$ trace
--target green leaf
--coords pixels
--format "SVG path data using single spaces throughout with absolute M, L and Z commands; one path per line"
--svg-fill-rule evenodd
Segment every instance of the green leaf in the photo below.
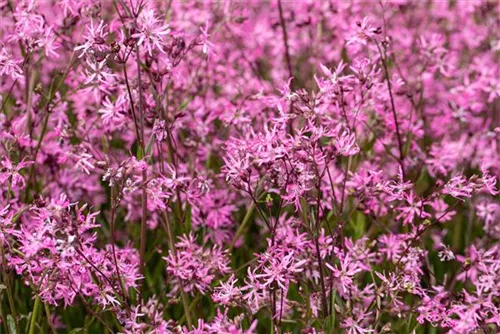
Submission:
M 336 333 L 335 332 L 335 320 L 336 322 L 335 316 L 335 312 L 332 314 L 325 318 L 324 325 L 324 329 L 326 334 Z
M 155 137 L 152 133 L 148 141 L 146 146 L 145 151 L 146 156 L 149 156 L 151 153 L 154 142 Z
M 365 215 L 360 212 L 356 212 L 356 214 L 355 219 L 354 219 L 350 221 L 350 225 L 352 226 L 353 231 L 353 235 L 356 240 L 360 238 L 365 234 L 366 226 L 366 219 Z
M 12 334 L 17 334 L 17 332 L 15 322 L 11 314 L 7 315 L 7 324 L 11 333 Z
M 187 106 L 188 106 L 192 99 L 187 99 L 186 101 L 182 102 L 181 107 L 180 105 L 180 110 L 185 110 Z
M 137 152 L 136 156 L 137 160 L 141 160 L 144 156 L 144 153 L 141 147 L 140 148 L 140 144 L 137 148 Z

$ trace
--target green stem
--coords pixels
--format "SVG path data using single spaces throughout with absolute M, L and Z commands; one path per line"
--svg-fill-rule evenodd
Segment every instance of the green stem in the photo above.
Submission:
M 181 297 L 183 305 L 185 312 L 184 312 L 185 314 L 189 329 L 191 329 L 193 326 L 192 320 L 190 314 L 190 309 L 188 300 L 186 295 L 184 291 L 183 292 L 184 287 L 182 283 L 181 290 Z
M 49 305 L 45 303 L 44 306 L 45 312 L 47 319 L 48 326 L 50 327 L 51 331 L 53 334 L 57 334 L 56 330 L 54 328 L 51 320 L 51 316 L 50 312 Z
M 167 213 L 163 212 L 166 223 L 166 229 L 169 247 L 174 255 L 175 256 L 177 257 L 176 249 L 175 246 L 174 239 L 171 227 L 171 223 Z M 182 283 L 180 292 L 183 305 L 184 309 L 184 312 L 185 316 L 189 329 L 191 329 L 193 324 L 192 321 L 190 313 L 190 309 L 187 296 L 186 295 L 183 289 L 184 289 L 184 287 Z
M 249 207 L 244 218 L 235 235 L 229 248 L 229 253 L 231 253 L 234 248 L 235 244 L 239 238 L 243 233 L 247 225 L 254 210 L 255 204 L 252 202 Z
M 4 247 L 2 242 L 0 242 L 0 247 L 2 266 L 2 280 L 6 288 L 8 300 L 11 312 L 14 319 L 16 330 L 18 333 L 19 331 L 19 326 L 17 317 L 17 313 L 13 296 L 11 289 L 10 278 L 9 280 L 9 275 L 4 268 L 7 268 L 7 266 Z
M 188 309 L 190 313 L 195 307 L 197 303 L 201 298 L 200 295 L 197 295 L 191 302 L 188 308 Z M 184 314 L 179 321 L 180 324 L 184 323 L 187 317 L 186 318 L 186 314 Z
M 2 299 L 0 299 L 0 317 L 5 327 L 6 331 L 6 333 L 10 334 L 10 330 L 7 323 L 5 315 L 3 311 L 2 303 Z
M 30 325 L 29 334 L 34 334 L 35 332 L 36 323 L 41 306 L 41 301 L 39 296 L 38 296 L 35 301 L 31 317 Z

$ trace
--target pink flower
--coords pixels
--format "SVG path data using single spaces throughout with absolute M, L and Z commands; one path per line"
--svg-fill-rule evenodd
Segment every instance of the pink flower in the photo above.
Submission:
M 257 278 L 261 278 L 264 280 L 262 284 L 263 287 L 267 287 L 273 283 L 275 283 L 284 290 L 288 290 L 289 283 L 295 281 L 294 277 L 298 273 L 302 272 L 303 270 L 302 266 L 308 261 L 304 260 L 295 261 L 293 252 L 286 254 L 273 254 L 278 257 L 275 257 L 268 253 L 263 254 L 259 261 L 266 263 L 262 268 L 263 273 L 255 276 Z
M 221 251 L 217 247 L 209 248 L 205 248 L 197 244 L 193 234 L 181 236 L 180 241 L 175 244 L 176 249 L 176 253 L 170 252 L 164 259 L 167 263 L 167 273 L 170 277 L 174 288 L 171 294 L 175 294 L 180 290 L 194 294 L 195 290 L 205 295 L 217 273 L 224 274 L 228 272 L 226 253 Z
M 24 167 L 30 166 L 33 162 L 23 160 L 16 165 L 13 165 L 12 161 L 7 157 L 3 156 L 0 164 L 2 167 L 0 171 L 0 184 L 5 184 L 8 180 L 11 184 L 11 187 L 19 188 L 21 189 L 25 187 L 25 180 L 19 170 L 26 168 Z
M 13 59 L 13 56 L 2 46 L 0 53 L 0 75 L 8 75 L 13 79 L 17 79 L 22 78 L 22 69 L 18 65 L 22 61 Z
M 347 45 L 354 44 L 366 45 L 368 41 L 369 41 L 375 37 L 380 33 L 380 28 L 374 28 L 371 24 L 370 18 L 364 17 L 362 21 L 356 21 L 357 30 L 355 34 L 347 39 Z
M 358 263 L 353 261 L 347 256 L 340 260 L 340 266 L 333 266 L 328 263 L 325 264 L 327 268 L 331 270 L 338 284 L 339 294 L 346 295 L 352 288 L 354 283 L 353 279 L 356 274 L 362 271 Z
M 212 299 L 217 303 L 223 305 L 227 305 L 236 306 L 238 301 L 241 299 L 242 295 L 241 290 L 235 286 L 238 280 L 234 278 L 234 274 L 232 274 L 229 279 L 225 282 L 221 282 L 219 286 L 215 288 L 215 290 L 212 295 Z
M 346 128 L 335 140 L 335 146 L 336 152 L 340 155 L 345 156 L 349 156 L 354 155 L 358 153 L 360 149 L 356 143 L 356 138 L 355 134 L 349 132 Z
M 105 30 L 107 26 L 102 19 L 98 25 L 94 25 L 94 20 L 90 20 L 90 25 L 86 25 L 87 31 L 86 35 L 84 35 L 85 43 L 74 48 L 75 51 L 83 51 L 78 57 L 79 58 L 83 57 L 87 53 L 93 48 L 97 48 L 97 50 L 102 50 L 102 45 L 106 44 L 106 39 L 108 34 Z
M 169 34 L 171 30 L 169 28 L 169 24 L 162 24 L 159 19 L 155 15 L 155 11 L 152 9 L 143 9 L 140 14 L 137 20 L 137 32 L 131 36 L 138 39 L 137 45 L 145 45 L 149 55 L 152 56 L 153 54 L 153 50 L 157 50 L 161 52 L 165 52 L 163 47 L 165 42 L 165 36 Z
M 458 175 L 451 178 L 449 182 L 445 184 L 442 192 L 445 194 L 448 194 L 458 199 L 464 200 L 463 198 L 471 197 L 474 190 L 474 185 L 470 182 L 462 175 Z
M 405 225 L 413 223 L 415 216 L 419 217 L 420 219 L 424 219 L 432 216 L 424 210 L 424 205 L 423 201 L 419 200 L 415 201 L 414 194 L 411 190 L 409 193 L 404 195 L 405 201 L 409 206 L 402 206 L 395 209 L 401 213 L 396 216 L 396 219 L 400 219 L 403 218 L 403 224 Z
M 107 60 L 105 59 L 99 62 L 87 60 L 88 69 L 86 71 L 87 78 L 84 82 L 84 84 L 96 83 L 109 84 L 115 76 L 114 74 L 110 73 L 108 68 L 106 65 Z
M 214 53 L 215 46 L 211 41 L 210 43 L 209 38 L 210 34 L 208 34 L 208 29 L 209 27 L 208 20 L 205 25 L 205 27 L 200 27 L 201 34 L 200 39 L 201 39 L 202 49 L 203 53 L 209 56 Z
M 127 100 L 124 95 L 120 95 L 117 100 L 113 102 L 107 96 L 103 102 L 103 108 L 99 109 L 98 111 L 102 116 L 104 124 L 115 123 L 113 124 L 121 125 L 125 120 L 125 114 L 128 110 L 129 104 Z
M 353 317 L 347 317 L 341 324 L 341 328 L 342 328 L 346 329 L 346 333 L 350 334 L 354 334 L 373 333 L 374 331 L 375 330 L 366 328 L 360 323 L 364 320 L 362 319 L 368 314 L 362 314 L 357 316 L 357 320 L 354 320 Z
M 8 204 L 7 206 L 0 210 L 0 242 L 4 245 L 8 243 L 12 237 L 18 237 L 21 232 L 17 229 L 13 220 L 14 215 Z

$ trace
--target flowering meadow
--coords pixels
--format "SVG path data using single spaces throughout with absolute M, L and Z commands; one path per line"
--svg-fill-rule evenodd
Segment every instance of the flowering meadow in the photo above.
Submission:
M 199 334 L 302 333 L 498 333 L 500 329 L 500 171 L 500 0 L 294 1 L 0 0 L 0 333 L 155 333 Z

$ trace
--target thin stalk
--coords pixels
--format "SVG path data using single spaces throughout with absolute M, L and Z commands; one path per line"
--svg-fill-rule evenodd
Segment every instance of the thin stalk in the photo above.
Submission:
M 193 310 L 197 303 L 201 298 L 200 295 L 198 295 L 192 300 L 190 305 L 189 306 L 189 311 Z M 185 314 L 180 318 L 179 323 L 179 324 L 183 324 L 186 320 L 186 316 Z
M 36 70 L 31 74 L 30 67 L 30 63 L 28 60 L 27 64 L 28 68 L 27 67 L 25 78 L 26 76 L 26 112 L 28 117 L 27 120 L 27 130 L 29 134 L 30 139 L 32 139 L 33 131 L 34 130 L 33 123 L 32 107 L 34 86 L 36 78 Z
M 112 186 L 111 189 L 111 219 L 110 223 L 111 243 L 113 258 L 118 279 L 124 298 L 128 299 L 128 295 L 126 292 L 121 275 L 117 259 L 115 241 L 116 243 L 115 227 L 116 207 L 114 195 L 114 186 Z
M 392 91 L 392 86 L 389 74 L 386 57 L 379 44 L 376 40 L 375 43 L 380 54 L 388 89 L 390 98 L 391 108 L 395 124 L 397 138 L 399 151 L 400 154 L 399 161 L 402 171 L 403 179 L 405 179 L 404 158 L 403 144 L 402 142 L 398 119 L 397 116 L 394 99 Z
M 164 211 L 164 216 L 166 223 L 166 229 L 168 241 L 169 246 L 174 256 L 177 257 L 173 235 L 171 228 L 171 223 L 167 213 L 165 212 Z M 181 291 L 180 289 L 181 297 L 184 309 L 184 313 L 189 329 L 191 329 L 193 324 L 192 319 L 190 315 L 190 308 L 185 291 L 184 293 L 183 288 L 181 285 Z
M 328 305 L 327 301 L 325 283 L 324 277 L 323 268 L 320 251 L 319 248 L 318 238 L 315 238 L 315 245 L 318 264 L 320 275 L 321 294 L 323 313 L 325 318 L 328 317 Z
M 292 91 L 295 87 L 293 77 L 293 73 L 290 54 L 289 50 L 288 35 L 286 25 L 284 18 L 282 5 L 280 0 L 278 0 L 278 6 L 281 28 L 282 26 L 283 39 L 285 52 L 285 56 L 288 72 L 289 78 L 292 78 L 291 86 Z M 288 125 L 288 131 L 291 135 L 294 133 L 293 126 L 293 119 Z M 290 114 L 292 113 L 294 104 L 291 100 L 289 110 Z
M 123 65 L 123 72 L 126 86 L 129 99 L 130 107 L 131 107 L 132 115 L 134 123 L 134 127 L 136 134 L 137 139 L 140 145 L 142 146 L 142 139 L 139 132 L 139 127 L 137 122 L 137 118 L 133 101 L 133 99 L 128 78 L 127 70 L 125 65 Z
M 44 304 L 45 311 L 47 319 L 47 322 L 53 334 L 57 334 L 57 332 L 53 326 L 50 316 L 50 311 L 49 306 L 48 304 Z
M 317 187 L 317 201 L 316 206 L 317 206 L 315 218 L 315 225 L 316 232 L 314 235 L 315 246 L 320 276 L 321 295 L 323 312 L 325 318 L 329 316 L 327 297 L 325 285 L 325 279 L 323 271 L 323 267 L 320 250 L 319 248 L 318 233 L 320 233 L 320 219 L 321 197 L 322 194 L 321 189 L 321 184 L 325 171 L 320 174 L 317 163 L 314 158 L 316 174 L 318 179 L 316 187 Z M 310 216 L 314 218 L 314 213 Z
M 98 273 L 107 281 L 110 286 L 115 292 L 118 295 L 125 299 L 125 303 L 126 302 L 128 301 L 124 298 L 126 297 L 122 295 L 119 290 L 117 290 L 113 283 L 99 268 L 95 266 L 93 262 L 88 259 L 82 251 L 77 248 L 75 248 L 75 250 L 79 255 L 83 257 L 86 262 Z M 80 247 L 81 249 L 81 244 Z
M 147 233 L 147 195 L 146 191 L 147 175 L 147 168 L 142 171 L 142 187 L 141 202 L 142 210 L 141 221 L 140 244 L 140 271 L 142 276 L 145 277 L 145 256 Z M 136 45 L 136 59 L 138 75 L 139 104 L 139 122 L 141 137 L 141 145 L 142 153 L 145 154 L 144 133 L 144 115 L 142 91 L 141 69 L 140 62 L 140 52 L 139 45 Z M 141 284 L 139 291 L 139 303 L 142 304 L 143 300 L 143 294 L 144 284 Z
M 89 313 L 105 326 L 105 327 L 110 333 L 114 333 L 113 332 L 109 326 L 90 306 L 86 301 L 84 296 L 72 286 L 76 284 L 72 281 L 71 276 L 70 276 L 68 277 L 71 282 L 70 286 L 71 290 L 75 293 L 75 295 L 79 296 L 82 303 Z M 119 328 L 121 327 L 118 323 Z
M 10 334 L 10 329 L 7 323 L 6 318 L 4 314 L 4 313 L 2 305 L 2 299 L 0 299 L 0 317 L 2 321 L 2 322 L 5 327 L 7 333 Z
M 37 296 L 35 300 L 35 302 L 32 313 L 31 318 L 30 325 L 29 334 L 34 334 L 35 332 L 36 323 L 41 306 L 41 300 L 39 296 Z
M 343 183 L 342 188 L 342 192 L 340 208 L 340 213 L 341 215 L 344 211 L 344 204 L 345 196 L 346 184 L 348 173 L 350 169 L 351 165 L 352 156 L 349 156 L 346 168 L 344 175 Z
M 246 214 L 233 239 L 229 248 L 228 252 L 231 253 L 234 248 L 235 244 L 239 238 L 243 233 L 247 225 L 254 210 L 255 206 L 254 202 L 252 202 L 249 207 Z
M 291 61 L 289 50 L 288 35 L 283 13 L 282 5 L 280 0 L 278 0 L 278 6 L 280 21 L 280 23 L 282 27 L 283 37 L 285 49 L 285 55 L 287 66 L 288 71 L 289 73 L 289 77 L 293 77 L 293 75 Z
M 14 319 L 16 330 L 19 334 L 19 325 L 17 317 L 17 313 L 13 296 L 11 288 L 10 281 L 8 274 L 5 269 L 7 266 L 4 247 L 2 242 L 0 242 L 0 246 L 2 265 L 1 271 L 2 273 L 2 279 L 6 287 L 7 295 L 10 308 L 12 315 Z
M 46 114 L 45 118 L 43 122 L 42 131 L 33 155 L 32 159 L 33 163 L 30 168 L 29 175 L 28 184 L 30 185 L 33 177 L 36 184 L 36 176 L 35 169 L 37 156 L 41 147 L 44 138 L 47 132 L 48 123 L 50 115 L 50 104 L 66 78 L 70 71 L 73 65 L 74 61 L 75 52 L 73 52 L 70 59 L 68 64 L 62 77 L 59 81 L 54 89 L 51 88 L 48 98 L 44 106 Z M 28 198 L 29 190 L 32 188 L 28 186 L 26 189 L 26 199 Z
M 252 191 L 251 190 L 250 185 L 248 191 L 248 192 L 251 197 L 255 207 L 256 207 L 260 215 L 264 221 L 269 230 L 272 232 L 272 228 L 268 220 L 258 205 L 257 199 L 255 197 Z

